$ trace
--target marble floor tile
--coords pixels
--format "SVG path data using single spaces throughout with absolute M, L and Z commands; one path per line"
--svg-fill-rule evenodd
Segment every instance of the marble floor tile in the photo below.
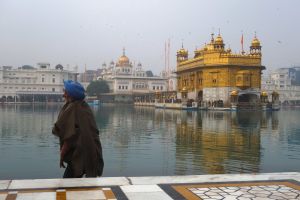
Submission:
M 253 181 L 262 180 L 260 181 L 268 180 L 272 180 L 295 179 L 300 179 L 300 173 L 298 172 L 284 172 L 282 173 L 271 173 L 249 174 L 227 174 L 205 175 L 198 175 L 176 176 L 164 176 L 156 177 L 152 176 L 146 177 L 128 177 L 134 185 L 141 184 L 156 184 L 177 183 L 200 183 L 204 182 L 207 183 L 233 181 Z
M 121 190 L 122 189 L 124 193 L 135 192 L 135 193 L 142 192 L 161 192 L 162 190 L 159 186 L 155 185 L 130 185 L 126 186 L 121 186 Z
M 18 193 L 16 200 L 56 200 L 56 193 L 54 192 L 39 192 L 41 193 L 35 192 L 37 193 Z
M 129 181 L 124 177 L 102 177 L 100 178 L 85 178 L 63 179 L 41 179 L 17 180 L 13 180 L 9 186 L 9 189 L 32 188 L 54 188 L 71 187 L 75 187 L 96 186 L 102 186 L 123 185 L 129 185 Z
M 129 180 L 124 177 L 103 177 L 99 178 L 88 178 L 70 179 L 62 179 L 62 181 L 60 183 L 60 187 L 69 187 L 88 186 L 104 186 L 123 185 L 129 185 Z
M 60 180 L 61 179 L 29 179 L 27 180 L 12 180 L 11 184 L 9 185 L 8 189 L 23 189 L 28 188 L 26 189 L 36 188 L 34 189 L 41 188 L 57 188 L 59 184 Z
M 3 190 L 8 188 L 9 184 L 11 181 L 9 180 L 0 180 L 0 190 Z
M 90 191 L 67 191 L 67 200 L 95 200 L 106 199 L 106 198 L 102 190 L 92 190 Z
M 6 198 L 7 194 L 0 194 L 0 200 L 6 200 Z
M 167 193 L 161 192 L 147 192 L 143 193 L 139 192 L 128 192 L 130 193 L 125 193 L 125 194 L 129 200 L 144 200 L 148 199 L 151 200 L 171 200 L 173 199 L 166 194 Z

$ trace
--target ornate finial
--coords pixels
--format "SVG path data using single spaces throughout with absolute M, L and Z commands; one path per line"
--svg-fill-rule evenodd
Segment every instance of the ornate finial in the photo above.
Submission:
M 220 37 L 220 28 L 217 30 L 219 31 L 218 34 Z
M 256 31 L 254 33 L 254 38 L 257 38 Z
M 123 47 L 123 56 L 125 56 L 125 47 Z
M 211 42 L 214 42 L 214 33 L 211 33 Z

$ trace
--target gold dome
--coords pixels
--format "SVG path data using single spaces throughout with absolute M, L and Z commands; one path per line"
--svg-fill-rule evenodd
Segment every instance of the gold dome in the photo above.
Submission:
M 264 92 L 261 92 L 261 96 L 265 97 L 269 96 L 268 95 L 266 91 L 262 91 Z
M 260 42 L 256 37 L 255 35 L 255 37 L 252 41 L 251 46 L 255 46 L 256 47 L 260 46 Z
M 237 96 L 239 92 L 237 90 L 233 90 L 231 93 L 231 96 Z
M 126 56 L 124 55 L 120 57 L 118 61 L 120 64 L 128 64 L 129 62 L 129 58 Z
M 183 48 L 181 48 L 181 49 L 177 51 L 177 55 L 178 54 L 184 55 L 188 53 L 187 50 L 186 50 Z
M 182 46 L 181 49 L 177 51 L 177 54 L 180 55 L 187 55 L 188 53 L 188 51 L 184 49 L 183 44 L 182 42 Z
M 125 49 L 123 49 L 123 54 L 118 60 L 118 64 L 121 65 L 127 64 L 128 66 L 129 62 L 129 58 L 125 55 Z
M 215 44 L 223 44 L 223 39 L 220 34 L 216 37 L 215 42 Z

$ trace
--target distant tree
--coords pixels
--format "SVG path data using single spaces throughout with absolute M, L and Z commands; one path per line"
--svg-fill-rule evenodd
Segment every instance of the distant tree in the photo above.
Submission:
M 92 81 L 88 86 L 86 91 L 89 96 L 98 96 L 103 93 L 107 93 L 109 92 L 109 88 L 108 83 L 104 80 L 98 80 L 96 81 Z
M 147 71 L 146 72 L 146 76 L 149 77 L 153 77 L 154 76 L 151 70 Z

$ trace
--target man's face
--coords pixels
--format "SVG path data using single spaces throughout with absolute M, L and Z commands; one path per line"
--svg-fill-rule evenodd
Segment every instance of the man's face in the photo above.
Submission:
M 69 102 L 67 101 L 69 100 L 67 92 L 64 90 L 64 92 L 63 97 L 65 102 Z

